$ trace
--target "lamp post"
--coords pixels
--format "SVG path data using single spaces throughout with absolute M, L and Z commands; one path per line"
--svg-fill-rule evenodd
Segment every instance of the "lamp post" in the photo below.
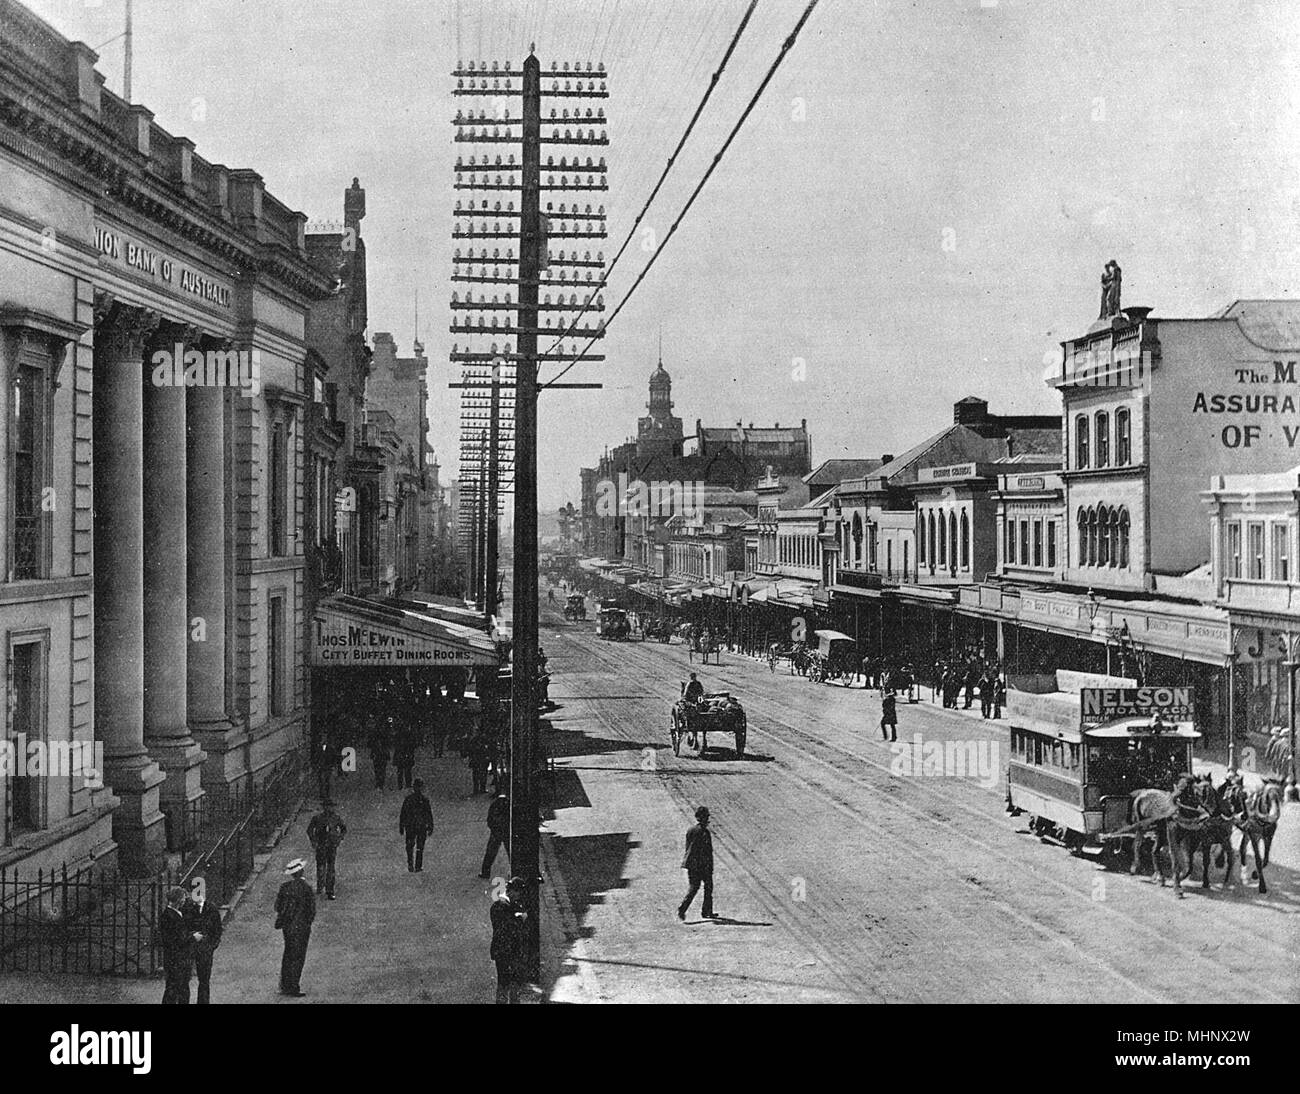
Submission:
M 1236 769 L 1235 698 L 1235 668 L 1238 654 L 1235 648 L 1227 655 L 1228 715 L 1228 752 L 1227 765 L 1230 771 Z

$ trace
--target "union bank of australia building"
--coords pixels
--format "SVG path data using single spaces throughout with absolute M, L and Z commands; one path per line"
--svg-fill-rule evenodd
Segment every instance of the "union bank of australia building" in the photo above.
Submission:
M 103 770 L 57 777 L 10 772 L 0 780 L 0 864 L 25 870 L 97 862 L 127 874 L 147 874 L 163 863 L 170 833 L 200 798 L 215 802 L 246 785 L 306 738 L 302 520 L 307 311 L 334 287 L 305 257 L 305 217 L 271 197 L 257 173 L 205 162 L 191 141 L 161 130 L 148 110 L 109 93 L 87 45 L 68 41 L 12 0 L 0 0 L 0 349 L 4 471 L 0 478 L 0 631 L 7 667 L 6 737 L 16 742 L 101 742 Z M 155 382 L 154 362 L 179 352 L 246 366 L 189 386 Z

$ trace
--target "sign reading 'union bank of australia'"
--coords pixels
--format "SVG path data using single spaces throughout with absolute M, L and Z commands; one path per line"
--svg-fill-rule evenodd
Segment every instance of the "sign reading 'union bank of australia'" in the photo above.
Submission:
M 231 307 L 231 290 L 229 286 L 175 261 L 167 255 L 137 242 L 109 228 L 97 226 L 95 230 L 96 248 L 102 258 L 146 276 L 165 287 L 225 308 Z

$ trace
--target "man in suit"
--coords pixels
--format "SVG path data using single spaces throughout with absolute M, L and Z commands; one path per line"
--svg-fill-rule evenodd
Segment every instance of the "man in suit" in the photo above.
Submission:
M 489 956 L 496 963 L 498 979 L 496 997 L 497 1004 L 519 1004 L 520 985 L 523 980 L 523 959 L 526 951 L 525 926 L 528 917 L 523 903 L 524 881 L 518 877 L 513 877 L 508 881 L 505 894 L 496 898 L 490 907 L 490 919 L 493 932 Z
M 403 802 L 399 819 L 399 834 L 405 836 L 406 853 L 408 864 L 408 872 L 422 872 L 423 849 L 427 838 L 433 826 L 433 820 L 430 803 L 423 790 L 423 779 L 416 778 L 411 792 Z
M 214 953 L 221 940 L 223 927 L 220 910 L 206 900 L 206 887 L 202 878 L 195 878 L 196 886 L 184 908 L 185 921 L 192 941 L 194 966 L 197 977 L 197 1004 L 210 1004 L 210 980 Z
M 686 912 L 703 885 L 703 904 L 702 913 L 705 918 L 715 918 L 713 907 L 713 858 L 712 837 L 708 826 L 710 817 L 708 807 L 701 806 L 695 812 L 697 823 L 687 830 L 682 868 L 687 869 L 689 886 L 687 894 L 679 906 L 677 914 L 680 920 L 685 920 Z
M 322 810 L 311 819 L 307 831 L 307 836 L 316 854 L 316 893 L 324 893 L 326 899 L 333 900 L 336 880 L 335 866 L 337 850 L 348 829 L 334 808 L 334 803 L 327 798 L 322 804 Z
M 891 690 L 886 690 L 882 700 L 882 715 L 880 723 L 882 738 L 891 741 L 897 741 L 897 701 L 895 693 Z
M 491 870 L 499 850 L 505 844 L 509 855 L 510 800 L 507 794 L 499 793 L 490 805 L 487 817 L 487 824 L 489 828 L 489 835 L 479 877 L 485 879 L 490 878 Z
M 159 929 L 165 976 L 165 986 L 162 1003 L 167 1005 L 176 1004 L 189 1004 L 193 956 L 193 940 L 187 926 L 183 908 L 186 892 L 177 886 L 168 891 L 167 905 L 162 913 Z
M 305 995 L 300 986 L 300 979 L 316 909 L 315 899 L 310 886 L 303 880 L 304 860 L 295 859 L 284 869 L 290 880 L 283 883 L 277 895 L 275 928 L 283 931 L 284 945 L 280 978 L 280 994 L 299 998 Z
M 477 732 L 470 740 L 466 748 L 468 762 L 471 770 L 472 778 L 473 794 L 485 793 L 487 789 L 487 775 L 491 757 L 491 744 L 485 733 Z

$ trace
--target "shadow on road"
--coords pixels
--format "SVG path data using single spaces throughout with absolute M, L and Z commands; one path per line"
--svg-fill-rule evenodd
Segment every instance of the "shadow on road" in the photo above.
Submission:
M 580 937 L 590 937 L 593 932 L 583 924 L 591 905 L 604 903 L 604 893 L 627 886 L 625 874 L 630 851 L 640 846 L 639 841 L 633 841 L 628 832 L 577 836 L 555 836 L 550 843 L 555 861 L 567 892 L 571 909 L 579 928 Z

